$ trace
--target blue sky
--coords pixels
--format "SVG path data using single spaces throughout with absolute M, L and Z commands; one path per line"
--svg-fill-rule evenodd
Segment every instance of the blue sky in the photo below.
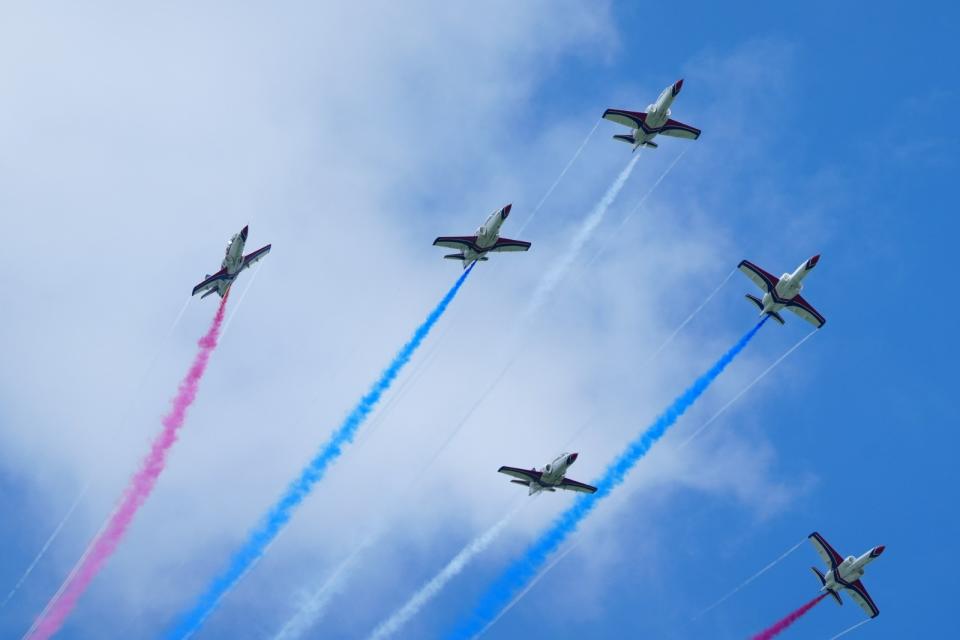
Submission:
M 678 443 L 807 331 L 797 318 L 764 329 L 745 354 L 580 531 L 575 549 L 490 630 L 487 638 L 547 633 L 555 637 L 743 638 L 814 596 L 816 555 L 806 545 L 724 604 L 695 621 L 694 615 L 817 528 L 845 554 L 888 545 L 865 581 L 883 614 L 850 637 L 897 638 L 944 634 L 953 576 L 939 557 L 956 540 L 956 410 L 950 401 L 957 344 L 950 291 L 958 226 L 947 191 L 956 172 L 956 9 L 951 5 L 726 5 L 644 6 L 631 3 L 503 3 L 469 9 L 431 3 L 392 7 L 165 5 L 145 13 L 117 4 L 7 7 L 0 31 L 0 91 L 8 107 L 0 131 L 0 205 L 8 249 L 0 260 L 0 283 L 8 296 L 0 393 L 0 585 L 13 585 L 86 482 L 89 495 L 0 618 L 0 635 L 16 637 L 28 627 L 100 524 L 150 439 L 213 309 L 195 300 L 172 332 L 168 330 L 193 283 L 214 268 L 228 235 L 250 222 L 252 243 L 275 244 L 222 341 L 165 475 L 119 551 L 62 630 L 64 638 L 157 637 L 226 562 L 228 555 L 459 274 L 429 243 L 435 235 L 469 233 L 493 209 L 514 202 L 504 235 L 514 235 L 606 106 L 642 109 L 670 82 L 686 78 L 673 115 L 705 130 L 697 142 L 670 139 L 644 157 L 582 256 L 526 331 L 517 332 L 519 312 L 576 227 L 630 157 L 606 121 L 523 235 L 535 248 L 481 264 L 385 404 L 263 561 L 225 601 L 199 637 L 269 638 L 363 534 L 385 528 L 314 633 L 319 637 L 362 637 L 511 506 L 518 493 L 493 471 L 501 464 L 541 465 L 563 448 L 581 452 L 572 476 L 589 482 L 627 441 L 755 320 L 739 273 L 653 364 L 648 356 L 744 256 L 780 274 L 817 252 L 823 256 L 804 293 L 829 323 L 684 451 Z M 572 498 L 557 494 L 536 498 L 502 537 L 413 620 L 404 637 L 435 637 L 449 630 L 495 576 Z M 828 638 L 861 619 L 858 608 L 824 602 L 782 637 Z M 432 464 L 435 451 L 517 349 L 522 355 Z M 635 217 L 615 231 L 635 202 L 682 150 L 685 154 Z

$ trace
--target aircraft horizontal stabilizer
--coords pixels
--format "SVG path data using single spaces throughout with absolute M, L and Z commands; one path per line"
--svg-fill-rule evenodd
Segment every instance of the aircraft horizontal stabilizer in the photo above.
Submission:
M 648 146 L 654 148 L 658 148 L 658 144 L 653 142 L 648 141 L 643 144 L 646 146 Z
M 457 253 L 453 254 L 443 255 L 444 259 L 461 260 L 465 259 L 464 258 L 464 254 L 462 253 Z
M 215 286 L 214 286 L 201 296 L 201 300 L 217 292 L 219 287 Z
M 822 572 L 812 565 L 811 568 L 812 572 L 816 575 L 820 582 L 822 586 L 825 586 L 826 580 Z M 831 589 L 827 589 L 828 593 L 836 600 L 838 604 L 842 606 L 843 602 L 839 595 L 835 590 Z
M 633 135 L 629 134 L 618 134 L 613 136 L 613 139 L 631 144 L 635 144 L 636 141 Z
M 514 479 L 515 480 L 510 480 L 510 482 L 526 486 L 529 486 L 530 482 L 529 481 Z
M 763 311 L 763 305 L 761 300 L 755 296 L 750 294 L 745 294 L 745 298 L 752 302 L 756 305 L 759 310 Z
M 780 324 L 785 326 L 785 321 L 779 313 L 771 311 L 772 312 L 768 312 L 769 317 L 770 316 Z

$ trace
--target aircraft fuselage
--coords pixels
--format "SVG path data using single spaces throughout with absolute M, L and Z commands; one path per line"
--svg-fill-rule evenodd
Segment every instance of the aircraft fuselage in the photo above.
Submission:
M 831 569 L 824 576 L 823 591 L 837 591 L 846 588 L 846 584 L 859 580 L 864 574 L 865 567 L 877 558 L 885 550 L 882 545 L 871 549 L 859 557 L 849 556 L 835 569 Z
M 647 106 L 646 119 L 645 124 L 654 131 L 649 133 L 640 127 L 633 130 L 634 144 L 635 149 L 653 140 L 657 135 L 657 131 L 667 122 L 671 114 L 670 107 L 681 89 L 683 81 L 680 80 L 664 89 L 655 102 Z
M 783 273 L 774 289 L 765 293 L 761 301 L 763 306 L 761 315 L 779 312 L 786 306 L 786 302 L 799 295 L 803 287 L 803 281 L 809 273 L 816 265 L 819 259 L 819 255 L 811 258 L 802 264 L 792 273 Z
M 546 465 L 543 469 L 539 470 L 542 474 L 539 483 L 535 482 L 530 482 L 529 494 L 532 495 L 542 490 L 555 491 L 554 487 L 558 486 L 564 478 L 569 467 L 577 460 L 578 453 L 564 453 Z
M 499 237 L 500 229 L 503 223 L 509 215 L 512 205 L 508 205 L 503 208 L 494 211 L 480 227 L 476 231 L 476 243 L 478 247 L 484 251 L 477 251 L 471 248 L 465 248 L 463 252 L 464 258 L 464 264 L 467 265 L 481 258 L 486 252 L 485 250 L 495 245 Z
M 248 232 L 248 227 L 246 226 L 238 233 L 233 235 L 225 250 L 225 256 L 220 267 L 226 269 L 229 274 L 234 275 L 240 271 L 243 265 L 243 253 Z

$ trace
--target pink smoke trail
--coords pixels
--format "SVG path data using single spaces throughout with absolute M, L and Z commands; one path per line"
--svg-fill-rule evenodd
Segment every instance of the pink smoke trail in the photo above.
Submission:
M 171 409 L 162 421 L 163 429 L 154 441 L 148 454 L 126 488 L 120 502 L 73 571 L 24 637 L 39 640 L 46 640 L 59 630 L 79 599 L 121 542 L 126 531 L 140 508 L 149 496 L 165 466 L 167 455 L 177 439 L 179 429 L 183 426 L 187 410 L 195 399 L 200 381 L 207 366 L 211 354 L 217 344 L 230 291 L 221 300 L 209 330 L 198 342 L 199 349 L 188 372 L 180 384 L 176 395 L 171 402 Z
M 826 593 L 818 596 L 765 630 L 756 635 L 752 636 L 751 640 L 770 640 L 792 625 L 796 621 L 804 615 L 826 597 Z

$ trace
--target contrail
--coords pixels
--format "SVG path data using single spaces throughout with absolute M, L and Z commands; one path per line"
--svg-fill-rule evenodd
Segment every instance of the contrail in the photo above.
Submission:
M 594 263 L 608 248 L 613 238 L 619 237 L 619 233 L 652 194 L 683 156 L 689 147 L 687 147 L 679 154 L 663 172 L 629 212 L 621 221 L 614 233 L 610 235 L 600 248 L 591 258 L 587 264 L 588 267 Z
M 518 592 L 522 590 L 544 565 L 551 554 L 557 550 L 601 501 L 623 482 L 627 474 L 709 387 L 712 383 L 749 343 L 766 321 L 765 316 L 747 332 L 700 377 L 668 406 L 666 410 L 621 453 L 595 483 L 597 493 L 580 495 L 572 506 L 554 520 L 553 524 L 530 545 L 527 550 L 494 581 L 469 615 L 461 621 L 447 638 L 472 638 L 489 624 Z
M 769 640 L 775 637 L 785 630 L 825 598 L 827 594 L 823 593 L 780 620 L 767 629 L 753 636 L 750 640 Z
M 701 303 L 664 341 L 652 355 L 648 359 L 645 365 L 653 361 L 676 337 L 704 308 L 726 284 L 738 269 L 733 269 L 724 279 Z
M 536 216 L 546 201 L 553 192 L 584 149 L 602 120 L 597 120 L 595 124 L 554 182 L 549 188 L 545 194 L 538 203 L 528 218 L 519 229 L 517 233 L 520 234 L 526 229 Z
M 117 548 L 138 511 L 150 495 L 165 466 L 167 455 L 177 439 L 179 430 L 184 424 L 187 410 L 194 400 L 211 354 L 216 346 L 223 321 L 228 296 L 224 296 L 208 331 L 198 342 L 199 349 L 187 374 L 181 382 L 177 393 L 171 403 L 171 411 L 162 419 L 163 429 L 154 441 L 149 453 L 131 480 L 115 510 L 88 548 L 83 557 L 28 631 L 24 637 L 45 640 L 58 631 L 84 592 Z
M 344 447 L 352 442 L 358 430 L 441 317 L 473 269 L 473 264 L 466 269 L 397 354 L 367 392 L 358 402 L 296 479 L 287 488 L 248 536 L 245 542 L 233 555 L 226 570 L 214 579 L 205 591 L 182 617 L 168 635 L 169 638 L 186 638 L 200 628 L 224 596 L 263 555 L 319 481 L 323 478 L 329 466 L 342 455 Z
M 88 482 L 77 495 L 66 513 L 30 564 L 4 600 L 0 606 L 0 610 L 10 601 L 17 592 L 36 566 L 44 556 L 51 545 L 72 515 L 89 489 L 90 483 Z
M 455 556 L 443 569 L 424 585 L 401 607 L 386 620 L 377 626 L 370 636 L 368 640 L 382 640 L 393 635 L 443 589 L 450 580 L 459 575 L 471 560 L 490 546 L 502 532 L 512 519 L 529 501 L 525 501 L 516 506 L 503 518 L 485 532 L 476 538 Z
M 845 635 L 859 627 L 871 621 L 871 618 L 867 618 L 856 624 L 855 624 L 836 635 L 828 640 L 836 640 L 841 637 Z
M 315 624 L 324 613 L 331 597 L 346 574 L 346 567 L 355 562 L 368 545 L 364 541 L 334 570 L 334 572 L 314 594 L 286 624 L 274 638 L 278 640 L 289 640 L 299 637 Z M 520 354 L 519 350 L 515 350 L 513 355 L 450 433 L 425 466 L 424 470 L 433 464 L 485 400 L 517 361 Z M 582 142 L 560 174 L 538 203 L 529 217 L 517 232 L 522 233 L 529 225 L 584 149 L 599 125 L 599 119 Z M 573 244 L 568 252 L 571 262 L 575 259 L 584 242 L 589 238 L 589 234 L 601 220 L 596 219 L 579 245 Z M 554 285 L 545 288 L 543 282 L 538 290 L 545 289 L 543 296 L 550 291 Z M 586 228 L 593 215 L 583 223 L 581 229 Z M 601 216 L 612 202 L 612 198 L 604 206 Z M 563 270 L 552 276 L 558 280 L 563 274 Z M 623 184 L 618 185 L 615 181 L 616 193 L 622 188 Z M 604 201 L 593 209 L 595 213 Z M 531 305 L 529 313 L 537 310 Z M 618 177 L 618 182 L 625 182 L 625 178 L 621 181 Z
M 484 634 L 530 591 L 548 572 L 568 555 L 578 546 L 579 542 L 574 542 L 555 558 L 541 571 L 531 581 L 523 590 L 513 597 L 513 599 L 498 613 L 496 617 L 492 620 L 479 632 L 473 637 L 478 638 Z
M 251 288 L 259 272 L 259 265 L 255 265 L 254 271 L 236 304 L 234 306 L 233 310 L 227 319 L 222 330 L 222 335 L 225 335 L 234 318 L 235 317 L 247 294 Z
M 601 199 L 594 207 L 588 216 L 584 219 L 565 252 L 552 265 L 541 280 L 537 288 L 532 295 L 523 317 L 528 319 L 538 309 L 569 269 L 579 255 L 584 245 L 590 238 L 597 227 L 602 221 L 607 211 L 619 194 L 633 170 L 640 156 L 635 154 Z
M 816 333 L 818 329 L 814 329 L 795 344 L 782 355 L 743 389 L 722 407 L 692 434 L 684 441 L 680 444 L 678 448 L 686 447 L 689 443 L 697 437 L 710 425 L 732 405 L 768 374 L 778 365 L 797 349 L 806 341 Z
M 340 590 L 343 582 L 362 555 L 379 537 L 381 530 L 377 530 L 369 535 L 346 557 L 340 563 L 323 584 L 301 605 L 299 610 L 294 614 L 274 636 L 274 640 L 292 640 L 300 637 L 304 634 L 324 615 L 331 600 Z
M 805 538 L 799 542 L 745 581 L 727 594 L 694 616 L 694 621 L 721 604 L 747 586 L 762 575 L 775 566 L 803 545 L 806 540 Z
M 342 582 L 348 575 L 354 563 L 358 562 L 362 555 L 385 532 L 382 524 L 359 544 L 354 549 L 336 568 L 326 580 L 288 621 L 280 631 L 274 636 L 274 640 L 292 640 L 305 634 L 325 613 L 330 600 L 339 590 Z M 469 410 L 425 464 L 421 465 L 420 471 L 399 496 L 404 496 L 424 477 L 446 447 L 507 371 L 508 365 Z M 402 497 L 397 499 L 402 503 Z

